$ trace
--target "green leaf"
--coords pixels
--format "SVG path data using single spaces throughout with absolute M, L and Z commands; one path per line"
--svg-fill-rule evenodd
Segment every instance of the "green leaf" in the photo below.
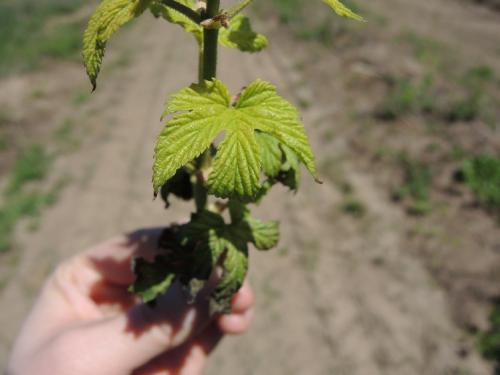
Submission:
M 234 246 L 230 242 L 226 242 L 227 246 L 222 265 L 223 269 L 223 274 L 216 288 L 211 296 L 210 303 L 210 309 L 211 313 L 219 312 L 220 313 L 231 313 L 231 300 L 234 295 L 242 286 L 248 270 L 248 252 L 245 250 L 240 250 Z
M 228 129 L 225 138 L 218 148 L 213 167 L 213 172 L 209 175 L 208 186 L 212 192 L 221 197 L 229 197 L 235 195 L 253 197 L 257 192 L 260 186 L 259 181 L 261 165 L 260 150 L 255 138 L 253 129 L 242 121 L 238 122 L 235 117 L 237 126 L 232 129 Z M 229 118 L 228 125 L 232 119 Z
M 268 39 L 263 35 L 256 32 L 252 29 L 249 18 L 242 15 L 238 15 L 231 19 L 231 20 L 228 28 L 221 28 L 219 32 L 219 43 L 227 47 L 240 50 L 244 52 L 258 52 L 264 49 L 268 44 Z
M 158 2 L 153 2 L 150 7 L 151 12 L 157 17 L 161 16 L 167 21 L 180 26 L 187 32 L 192 34 L 200 46 L 203 42 L 203 31 L 202 27 L 185 15 L 163 4 Z M 175 0 L 179 3 L 188 7 L 193 8 L 195 2 L 191 0 Z
M 280 233 L 279 232 L 279 222 L 273 221 L 266 222 L 248 217 L 246 220 L 250 228 L 252 236 L 252 241 L 257 249 L 262 250 L 268 250 L 276 246 L 279 240 Z
M 252 218 L 249 208 L 241 202 L 236 200 L 231 200 L 229 203 L 229 208 L 233 232 L 238 234 L 238 237 L 247 242 L 251 242 L 260 250 L 268 250 L 276 246 L 279 240 L 279 222 L 275 221 L 266 222 Z
M 149 5 L 152 0 L 103 0 L 90 19 L 83 38 L 83 59 L 86 70 L 95 91 L 96 85 L 96 81 L 100 70 L 108 39 L 121 27 L 125 24 L 141 14 Z
M 227 87 L 221 81 L 215 80 L 187 88 L 172 96 L 164 115 L 173 115 L 160 135 L 155 151 L 155 160 L 153 170 L 153 182 L 155 193 L 175 174 L 177 170 L 204 152 L 221 132 L 226 131 L 225 138 L 218 147 L 212 170 L 208 180 L 209 191 L 219 197 L 253 197 L 258 191 L 260 187 L 259 175 L 262 164 L 261 149 L 255 135 L 256 130 L 271 135 L 293 151 L 305 165 L 314 177 L 316 174 L 316 168 L 312 151 L 297 111 L 291 104 L 277 95 L 275 87 L 265 81 L 257 80 L 244 89 L 236 103 L 231 103 Z
M 332 8 L 339 16 L 350 18 L 359 21 L 364 21 L 363 17 L 362 17 L 354 12 L 345 5 L 339 0 L 323 0 L 326 4 Z
M 219 43 L 224 46 L 230 48 L 238 49 L 244 52 L 258 52 L 264 49 L 268 44 L 267 38 L 263 35 L 256 32 L 252 29 L 249 18 L 239 14 L 231 18 L 228 28 L 221 28 L 219 31 Z M 155 2 L 151 4 L 150 9 L 156 17 L 160 16 L 169 22 L 181 26 L 187 32 L 192 34 L 200 46 L 203 44 L 203 27 L 193 21 L 188 17 L 177 11 L 159 2 Z M 193 8 L 194 4 L 193 0 L 177 0 L 180 4 Z
M 133 270 L 136 276 L 135 282 L 131 285 L 130 290 L 132 292 L 139 295 L 145 303 L 151 302 L 155 300 L 157 296 L 167 291 L 167 290 L 175 279 L 175 274 L 171 272 L 169 262 L 163 257 L 158 256 L 152 263 L 140 258 L 135 260 L 133 266 Z
M 283 153 L 280 147 L 279 141 L 274 137 L 264 133 L 256 132 L 256 138 L 261 150 L 262 166 L 265 174 L 270 177 L 274 177 L 278 175 L 281 169 L 282 165 Z
M 315 178 L 317 173 L 315 163 L 315 159 L 296 108 L 281 97 L 277 95 L 275 87 L 269 83 L 261 80 L 256 80 L 243 91 L 235 107 L 246 117 L 256 124 L 256 129 L 273 136 L 280 141 L 282 145 L 290 148 L 298 157 Z

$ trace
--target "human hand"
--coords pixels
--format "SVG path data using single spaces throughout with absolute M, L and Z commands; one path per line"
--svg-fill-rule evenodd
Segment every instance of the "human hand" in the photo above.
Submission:
M 135 279 L 130 266 L 131 257 L 142 256 L 151 260 L 154 256 L 159 230 L 145 230 L 111 240 L 95 247 L 61 264 L 46 282 L 34 307 L 23 326 L 15 344 L 7 370 L 7 375 L 104 375 L 201 374 L 208 355 L 216 346 L 224 334 L 242 334 L 250 325 L 253 300 L 253 294 L 247 282 L 232 300 L 233 314 L 209 317 L 207 294 L 202 292 L 194 304 L 187 304 L 181 286 L 173 286 L 158 302 L 154 310 L 141 302 L 126 289 Z

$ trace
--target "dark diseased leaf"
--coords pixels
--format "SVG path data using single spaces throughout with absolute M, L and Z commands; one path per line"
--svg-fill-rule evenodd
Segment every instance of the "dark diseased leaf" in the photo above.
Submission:
M 167 290 L 174 281 L 180 282 L 190 294 L 193 299 L 205 285 L 216 267 L 222 267 L 222 273 L 220 281 L 211 296 L 210 306 L 213 312 L 229 312 L 231 308 L 230 302 L 232 297 L 240 288 L 245 278 L 248 266 L 248 243 L 254 243 L 257 248 L 262 250 L 271 248 L 277 243 L 279 235 L 278 223 L 272 222 L 264 222 L 251 218 L 248 210 L 243 204 L 236 202 L 232 207 L 234 218 L 230 224 L 225 223 L 223 217 L 219 214 L 206 210 L 192 215 L 191 221 L 183 225 L 172 226 L 165 230 L 160 238 L 159 244 L 161 252 L 152 263 L 142 259 L 137 259 L 134 264 L 134 271 L 136 275 L 136 280 L 130 290 L 138 294 L 146 302 L 151 302 Z
M 161 198 L 165 201 L 167 208 L 170 204 L 169 197 L 172 194 L 177 197 L 184 200 L 191 200 L 193 197 L 193 185 L 191 182 L 191 176 L 184 168 L 180 168 L 172 178 L 165 183 L 161 189 Z
M 134 260 L 133 269 L 136 279 L 130 288 L 130 291 L 140 296 L 145 303 L 148 303 L 153 301 L 161 294 L 167 291 L 167 290 L 175 279 L 175 274 L 171 272 L 170 264 L 166 258 L 159 256 L 154 259 L 154 262 L 151 263 L 141 258 Z

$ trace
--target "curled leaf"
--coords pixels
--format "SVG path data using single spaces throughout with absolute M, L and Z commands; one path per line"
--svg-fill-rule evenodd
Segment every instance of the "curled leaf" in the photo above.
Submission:
M 83 38 L 83 50 L 82 52 L 85 68 L 95 91 L 97 78 L 99 74 L 107 42 L 112 35 L 121 27 L 125 24 L 141 14 L 149 5 L 152 0 L 103 0 L 97 8 L 89 21 L 88 25 Z

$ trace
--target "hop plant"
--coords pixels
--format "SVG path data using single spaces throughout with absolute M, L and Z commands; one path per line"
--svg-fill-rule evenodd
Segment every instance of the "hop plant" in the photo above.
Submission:
M 210 298 L 211 312 L 230 312 L 230 300 L 242 285 L 248 269 L 249 244 L 262 251 L 274 248 L 279 239 L 279 223 L 274 221 L 266 222 L 251 217 L 249 204 L 258 204 L 275 184 L 281 184 L 292 190 L 298 190 L 301 164 L 318 181 L 315 158 L 297 109 L 278 94 L 276 88 L 270 83 L 257 79 L 232 96 L 224 83 L 216 78 L 218 45 L 254 54 L 266 48 L 268 41 L 265 36 L 253 30 L 250 19 L 240 13 L 251 4 L 253 0 L 244 0 L 226 10 L 220 9 L 220 0 L 103 0 L 92 15 L 83 38 L 83 57 L 86 70 L 94 91 L 104 57 L 107 42 L 118 29 L 147 11 L 157 17 L 179 26 L 194 37 L 199 49 L 199 81 L 170 96 L 162 116 L 165 125 L 157 140 L 153 170 L 153 190 L 156 197 L 159 193 L 168 205 L 171 195 L 187 200 L 194 200 L 195 210 L 189 222 L 182 225 L 171 225 L 164 230 L 159 242 L 160 254 L 151 262 L 136 258 L 133 266 L 137 279 L 129 289 L 142 297 L 144 302 L 152 303 L 175 282 L 181 282 L 194 298 L 215 270 L 221 270 L 218 283 Z M 363 19 L 338 0 L 321 0 L 339 15 L 357 20 Z M 225 136 L 217 146 L 214 141 L 222 132 Z M 223 219 L 224 210 L 229 210 L 229 220 Z

